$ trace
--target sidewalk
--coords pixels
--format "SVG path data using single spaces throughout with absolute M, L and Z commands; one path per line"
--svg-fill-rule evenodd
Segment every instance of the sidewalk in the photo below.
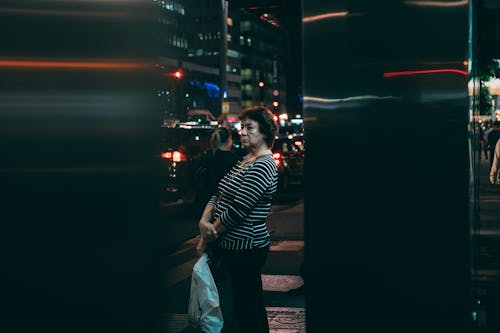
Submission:
M 473 282 L 474 293 L 477 297 L 476 301 L 478 308 L 478 321 L 479 327 L 486 327 L 488 332 L 500 332 L 500 185 L 491 185 L 489 182 L 489 162 L 485 160 L 481 159 L 479 169 L 479 182 L 478 186 L 479 196 L 479 216 L 478 231 L 475 241 L 475 278 Z

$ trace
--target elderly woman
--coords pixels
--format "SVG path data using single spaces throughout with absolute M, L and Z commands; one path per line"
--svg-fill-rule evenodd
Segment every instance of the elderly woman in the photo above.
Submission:
M 248 152 L 222 179 L 216 192 L 206 206 L 199 223 L 201 237 L 197 248 L 198 254 L 204 253 L 208 242 L 213 242 L 228 271 L 232 284 L 236 318 L 241 332 L 261 333 L 269 331 L 267 316 L 263 300 L 261 270 L 269 253 L 270 237 L 266 222 L 271 206 L 271 201 L 277 189 L 278 178 L 276 165 L 271 152 L 277 128 L 271 111 L 264 107 L 254 107 L 243 110 L 240 116 L 241 124 L 241 142 Z

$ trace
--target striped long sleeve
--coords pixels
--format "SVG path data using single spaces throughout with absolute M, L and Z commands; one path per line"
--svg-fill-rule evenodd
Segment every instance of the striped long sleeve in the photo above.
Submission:
M 239 250 L 264 247 L 270 243 L 270 239 L 266 223 L 267 217 L 270 211 L 272 199 L 277 189 L 278 178 L 276 165 L 271 155 L 261 158 L 248 165 L 240 163 L 233 167 L 227 175 L 219 183 L 218 193 L 212 197 L 211 204 L 215 204 L 215 218 L 219 218 L 226 230 L 219 239 L 219 246 L 226 249 Z M 218 203 L 214 200 L 219 197 Z

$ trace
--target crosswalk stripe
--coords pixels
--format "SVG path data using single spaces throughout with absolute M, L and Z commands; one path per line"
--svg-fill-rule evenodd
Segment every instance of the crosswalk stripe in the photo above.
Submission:
M 270 331 L 268 332 L 273 333 L 306 333 L 305 324 L 306 324 L 305 317 L 305 308 L 276 307 L 266 307 Z
M 198 259 L 198 257 L 195 258 L 169 270 L 166 274 L 166 279 L 165 284 L 167 288 L 169 288 L 189 277 L 192 275 L 193 267 Z
M 300 276 L 296 275 L 276 275 L 262 274 L 262 283 L 264 291 L 274 291 L 285 292 L 291 289 L 297 288 L 303 284 L 303 280 Z
M 177 333 L 181 332 L 188 326 L 189 326 L 187 314 L 168 313 L 166 316 L 166 320 L 163 332 L 168 333 Z
M 291 252 L 300 251 L 304 249 L 304 241 L 278 241 L 276 242 L 272 242 L 270 247 L 270 251 L 289 251 Z

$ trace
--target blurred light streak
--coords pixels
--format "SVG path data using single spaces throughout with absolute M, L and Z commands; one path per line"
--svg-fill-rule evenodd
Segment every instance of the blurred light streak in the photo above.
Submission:
M 152 64 L 140 62 L 128 62 L 106 61 L 58 61 L 36 60 L 0 60 L 0 67 L 17 68 L 37 68 L 60 69 L 97 69 L 112 70 L 135 69 L 143 69 L 151 67 Z
M 313 22 L 316 21 L 333 18 L 338 17 L 343 17 L 349 15 L 349 12 L 347 11 L 343 12 L 334 12 L 305 17 L 302 20 L 303 23 Z
M 130 18 L 140 16 L 135 13 L 111 11 L 110 10 L 104 11 L 69 10 L 43 9 L 37 9 L 29 8 L 31 9 L 9 8 L 0 8 L 0 14 L 14 14 L 19 15 L 42 16 L 60 16 L 67 17 L 71 16 L 82 17 L 113 17 Z
M 420 75 L 424 74 L 443 73 L 456 73 L 464 75 L 468 75 L 468 72 L 464 70 L 452 69 L 436 69 L 432 70 L 424 70 L 410 71 L 388 72 L 383 74 L 383 78 L 387 78 L 399 76 Z
M 449 2 L 441 1 L 405 1 L 404 3 L 408 5 L 420 6 L 435 7 L 456 7 L 468 5 L 469 1 L 467 0 L 462 0 L 460 1 L 453 1 Z
M 329 99 L 317 97 L 309 96 L 304 96 L 304 101 L 309 101 L 321 103 L 331 103 L 346 102 L 350 101 L 367 100 L 374 100 L 391 99 L 394 97 L 392 96 L 384 96 L 368 95 L 364 95 L 362 96 L 357 96 L 349 97 L 341 99 Z
M 36 168 L 0 168 L 0 174 L 4 175 L 6 174 L 10 175 L 27 174 L 77 174 L 100 173 L 107 173 L 114 174 L 117 172 L 121 172 L 142 171 L 145 169 L 141 165 L 135 166 L 112 165 L 110 166 L 100 166 L 78 167 L 58 167 Z
M 355 107 L 359 105 L 358 101 L 359 102 L 363 102 L 377 100 L 391 100 L 396 98 L 393 96 L 386 96 L 366 95 L 361 96 L 356 96 L 339 99 L 329 99 L 317 97 L 309 96 L 304 96 L 304 107 L 311 107 L 321 109 L 334 109 L 342 107 Z

